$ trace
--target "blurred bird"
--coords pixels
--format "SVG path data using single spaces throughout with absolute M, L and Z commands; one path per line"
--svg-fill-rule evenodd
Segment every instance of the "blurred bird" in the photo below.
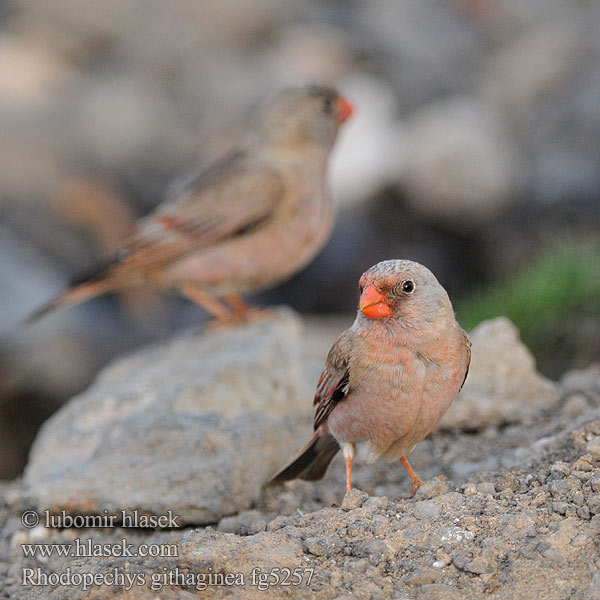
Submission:
M 221 322 L 242 320 L 249 311 L 239 295 L 276 285 L 306 266 L 327 241 L 333 225 L 332 207 L 325 185 L 327 161 L 340 125 L 350 117 L 353 111 L 351 104 L 331 88 L 314 86 L 285 90 L 273 100 L 260 115 L 246 142 L 188 184 L 184 190 L 158 206 L 153 213 L 139 220 L 124 239 L 114 255 L 102 264 L 74 279 L 63 294 L 38 310 L 30 317 L 32 321 L 57 308 L 76 304 L 101 294 L 145 283 L 160 288 L 176 288 L 186 297 L 202 306 Z
M 343 332 L 331 348 L 318 384 L 315 397 L 314 436 L 291 463 L 273 477 L 270 484 L 297 478 L 314 481 L 324 476 L 330 462 L 341 447 L 346 463 L 346 490 L 350 491 L 352 466 L 356 449 L 359 457 L 371 463 L 380 457 L 390 460 L 400 459 L 410 476 L 412 494 L 423 483 L 412 469 L 406 458 L 416 444 L 428 434 L 444 414 L 463 385 L 470 362 L 470 340 L 456 321 L 451 303 L 446 292 L 431 272 L 420 264 L 406 260 L 387 260 L 374 265 L 361 276 L 359 310 L 351 328 Z

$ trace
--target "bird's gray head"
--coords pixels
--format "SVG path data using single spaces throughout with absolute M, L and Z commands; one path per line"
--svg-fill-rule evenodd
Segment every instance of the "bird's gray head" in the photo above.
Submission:
M 369 319 L 395 320 L 401 325 L 412 328 L 422 328 L 429 324 L 447 319 L 454 316 L 452 305 L 446 292 L 429 269 L 418 263 L 407 260 L 388 260 L 379 263 L 369 269 L 361 276 L 359 284 L 361 295 L 359 302 L 360 313 Z
M 307 146 L 329 151 L 335 140 L 339 126 L 352 115 L 352 106 L 332 88 L 312 85 L 299 88 L 290 88 L 277 95 L 262 113 L 260 127 L 262 135 L 266 137 L 267 142 L 276 146 L 300 149 Z

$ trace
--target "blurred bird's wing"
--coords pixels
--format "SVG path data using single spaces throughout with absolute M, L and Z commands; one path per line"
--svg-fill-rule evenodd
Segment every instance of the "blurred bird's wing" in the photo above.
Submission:
M 271 216 L 283 197 L 285 190 L 282 178 L 275 170 L 252 162 L 246 153 L 239 152 L 223 160 L 191 182 L 175 198 L 160 205 L 155 212 L 139 221 L 124 241 L 119 251 L 120 275 L 128 272 L 148 272 L 169 264 L 205 247 L 247 234 L 262 226 Z
M 255 231 L 269 221 L 284 195 L 285 189 L 281 176 L 274 170 L 252 160 L 247 152 L 238 152 L 219 162 L 192 181 L 175 198 L 160 205 L 155 212 L 137 222 L 114 256 L 73 278 L 67 290 L 43 306 L 30 316 L 27 321 L 32 322 L 55 309 L 75 304 L 132 282 L 140 277 L 167 266 L 186 256 L 204 248 Z
M 353 334 L 350 330 L 346 330 L 339 337 L 333 345 L 328 355 L 325 367 L 320 377 L 313 403 L 316 407 L 313 425 L 316 430 L 325 422 L 336 405 L 345 398 L 349 390 L 349 365 L 352 348 L 352 340 Z

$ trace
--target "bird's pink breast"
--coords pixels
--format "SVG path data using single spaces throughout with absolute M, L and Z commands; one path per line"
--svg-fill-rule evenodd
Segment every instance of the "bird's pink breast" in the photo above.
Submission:
M 332 226 L 332 213 L 329 200 L 321 184 L 309 180 L 288 186 L 293 191 L 282 200 L 272 219 L 254 232 L 230 239 L 188 256 L 169 267 L 163 276 L 165 284 L 176 286 L 179 281 L 194 281 L 216 294 L 232 293 L 241 294 L 269 287 L 289 277 L 308 264 L 328 239 Z
M 468 359 L 466 346 L 456 327 L 452 329 L 443 341 L 436 340 L 427 353 L 402 345 L 394 345 L 377 338 L 373 340 L 357 337 L 351 363 L 350 391 L 347 397 L 336 406 L 328 421 L 329 429 L 338 441 L 358 444 L 368 442 L 373 456 L 382 455 L 386 458 L 394 459 L 406 454 L 427 435 L 447 410 L 460 388 L 466 371 Z

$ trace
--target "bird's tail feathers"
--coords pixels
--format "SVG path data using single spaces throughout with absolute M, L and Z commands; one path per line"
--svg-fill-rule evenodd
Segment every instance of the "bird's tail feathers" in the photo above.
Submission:
M 314 433 L 311 439 L 306 445 L 291 462 L 268 481 L 268 485 L 280 483 L 296 478 L 309 481 L 322 479 L 325 475 L 331 461 L 339 450 L 339 444 L 329 432 L 318 431 Z
M 25 324 L 28 325 L 32 324 L 51 312 L 58 309 L 75 305 L 97 296 L 110 290 L 112 286 L 105 281 L 90 281 L 69 289 L 62 294 L 43 305 L 26 318 Z
M 114 289 L 116 286 L 112 276 L 114 275 L 114 268 L 119 264 L 120 260 L 116 255 L 95 265 L 91 268 L 81 272 L 71 279 L 68 287 L 62 294 L 43 305 L 29 316 L 24 323 L 30 325 L 54 310 L 75 305 Z

